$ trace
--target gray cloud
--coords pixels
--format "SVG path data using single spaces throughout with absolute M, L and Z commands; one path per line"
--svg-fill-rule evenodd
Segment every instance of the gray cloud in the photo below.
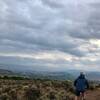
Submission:
M 68 54 L 71 56 L 79 58 L 84 57 L 85 57 L 90 54 L 94 55 L 96 51 L 90 52 L 89 48 L 81 48 L 81 46 L 88 44 L 92 49 L 93 47 L 89 42 L 90 39 L 98 39 L 100 38 L 99 31 L 99 12 L 99 4 L 96 2 L 99 0 L 93 1 L 95 0 L 90 0 L 86 2 L 83 0 L 82 1 L 76 0 L 76 2 L 73 0 L 68 1 L 64 0 L 33 0 L 25 0 L 27 1 L 21 0 L 1 0 L 0 3 L 0 53 L 6 53 L 4 54 L 15 53 L 24 53 L 28 54 L 44 52 L 53 52 L 57 51 L 61 53 Z M 28 64 L 25 65 L 33 64 L 33 65 L 37 63 L 42 65 L 44 66 L 49 66 L 49 65 L 45 63 L 48 61 L 42 61 L 42 64 L 39 62 L 35 61 L 33 62 L 29 59 L 28 59 L 24 61 Z M 8 59 L 1 57 L 1 63 L 4 62 L 8 63 L 9 61 Z M 17 62 L 16 57 L 15 58 L 11 58 L 11 60 L 14 59 L 16 60 L 12 62 Z M 52 63 L 54 62 L 48 62 L 49 64 L 53 64 L 54 67 L 56 65 Z M 64 64 L 67 66 L 69 64 L 69 66 L 72 65 L 68 63 Z M 22 60 L 21 63 L 25 63 Z
M 87 12 L 87 17 L 86 15 L 87 19 L 85 20 L 85 24 L 82 25 L 82 27 L 77 29 L 76 27 L 75 31 L 72 30 L 70 35 L 73 37 L 84 39 L 100 39 L 100 33 L 99 35 L 100 31 L 100 20 L 99 22 L 100 18 L 100 9 L 99 11 L 100 7 L 100 2 L 96 2 L 94 3 L 90 3 L 88 6 L 89 12 Z

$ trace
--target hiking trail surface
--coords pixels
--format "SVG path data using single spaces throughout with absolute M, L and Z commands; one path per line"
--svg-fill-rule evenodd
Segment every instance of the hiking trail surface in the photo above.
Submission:
M 98 90 L 88 91 L 86 94 L 86 100 L 100 100 L 100 89 L 96 89 Z

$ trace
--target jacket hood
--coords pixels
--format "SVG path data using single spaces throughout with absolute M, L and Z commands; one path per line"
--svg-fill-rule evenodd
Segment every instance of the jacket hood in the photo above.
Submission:
M 80 75 L 79 78 L 81 79 L 85 79 L 85 75 Z

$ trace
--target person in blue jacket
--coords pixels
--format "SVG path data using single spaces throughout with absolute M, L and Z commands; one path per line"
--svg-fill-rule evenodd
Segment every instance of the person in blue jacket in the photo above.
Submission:
M 81 71 L 80 75 L 74 82 L 75 89 L 76 93 L 75 92 L 76 96 L 76 100 L 80 100 L 80 96 L 82 93 L 83 99 L 84 100 L 85 100 L 85 93 L 86 89 L 90 88 L 89 87 L 89 84 L 86 78 L 85 77 L 84 73 L 82 72 Z

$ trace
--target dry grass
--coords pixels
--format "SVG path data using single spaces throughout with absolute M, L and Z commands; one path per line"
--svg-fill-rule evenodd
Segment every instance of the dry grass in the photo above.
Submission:
M 67 81 L 62 81 L 64 82 L 58 81 L 42 80 L 0 80 L 0 100 L 73 100 L 73 96 L 74 96 L 72 93 L 73 89 L 72 91 L 72 83 Z

